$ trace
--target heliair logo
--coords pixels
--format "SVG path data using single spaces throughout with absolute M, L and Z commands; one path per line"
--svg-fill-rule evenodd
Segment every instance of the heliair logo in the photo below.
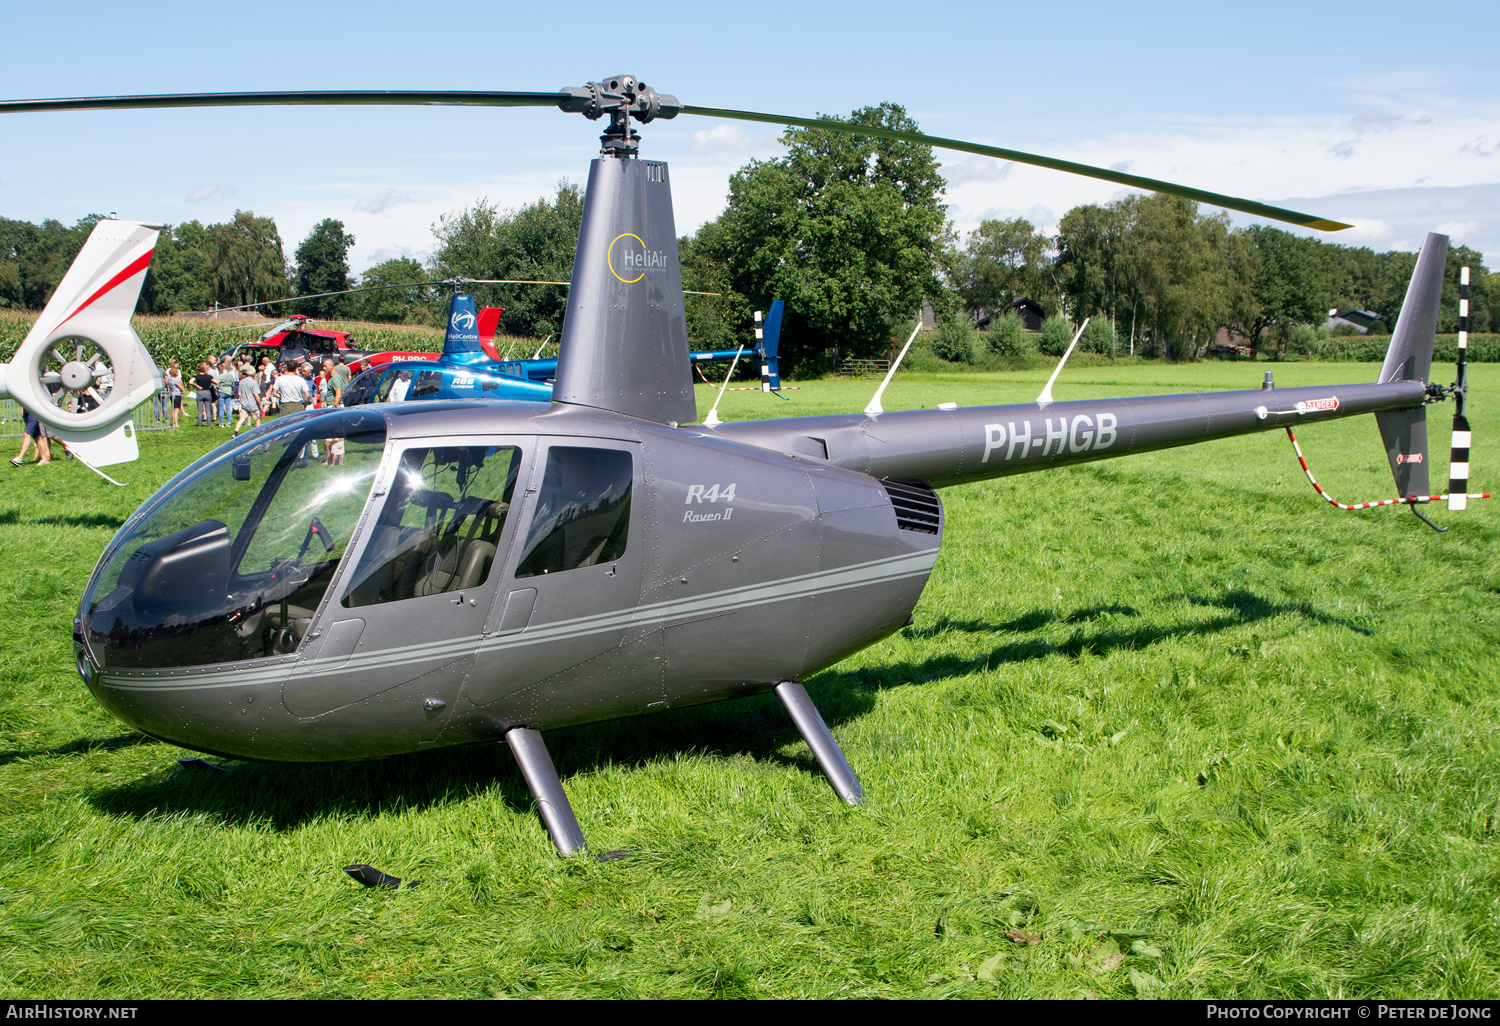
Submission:
M 460 309 L 452 314 L 450 321 L 451 327 L 457 332 L 463 333 L 474 330 L 476 326 L 476 316 L 472 310 Z
M 644 277 L 647 270 L 667 267 L 667 255 L 661 251 L 648 249 L 640 237 L 631 233 L 622 233 L 612 241 L 607 254 L 607 261 L 611 271 L 617 279 L 627 284 L 639 282 Z

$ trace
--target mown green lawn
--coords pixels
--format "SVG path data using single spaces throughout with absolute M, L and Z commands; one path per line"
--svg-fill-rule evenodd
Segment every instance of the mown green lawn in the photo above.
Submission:
M 1315 497 L 1280 432 L 948 490 L 945 549 L 911 626 L 807 684 L 872 798 L 867 810 L 841 808 L 774 698 L 765 697 L 556 732 L 548 742 L 594 850 L 633 849 L 633 856 L 604 864 L 556 857 L 508 750 L 496 744 L 358 764 L 307 767 L 233 763 L 225 775 L 180 770 L 181 751 L 133 733 L 97 707 L 73 671 L 69 629 L 86 576 L 115 527 L 162 481 L 209 445 L 210 428 L 142 434 L 143 460 L 114 474 L 129 485 L 115 490 L 75 463 L 11 470 L 0 501 L 0 992 L 8 997 L 419 996 L 1495 996 L 1497 987 L 1500 783 L 1500 500 L 1433 517 L 1453 529 L 1439 537 L 1399 507 L 1344 514 Z M 1372 419 L 1308 427 L 1298 435 L 1322 483 L 1344 502 L 1382 498 L 1393 490 Z M 1063 373 L 1058 399 L 1257 386 L 1265 363 L 1090 367 Z M 1046 372 L 902 377 L 885 396 L 886 409 L 1033 399 Z M 723 418 L 862 410 L 877 383 L 823 381 L 786 394 L 726 393 Z M 1474 489 L 1500 484 L 1500 367 L 1473 367 Z M 1279 386 L 1375 378 L 1371 365 L 1278 365 Z M 339 870 L 354 861 L 426 881 L 418 890 L 364 891 Z M 1448 406 L 1432 414 L 1433 483 L 1446 480 Z

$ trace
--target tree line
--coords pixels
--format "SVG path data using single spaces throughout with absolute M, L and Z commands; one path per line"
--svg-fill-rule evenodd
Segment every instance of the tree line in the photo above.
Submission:
M 1159 194 L 1073 208 L 1061 219 L 1056 236 L 1045 236 L 1024 219 L 984 221 L 961 248 L 951 247 L 945 255 L 948 279 L 965 311 L 1006 311 L 1022 295 L 1075 325 L 1088 316 L 1100 322 L 1091 349 L 1123 348 L 1181 360 L 1211 343 L 1223 332 L 1253 352 L 1268 350 L 1283 358 L 1295 339 L 1304 350 L 1333 309 L 1371 311 L 1379 316 L 1368 330 L 1387 334 L 1398 318 L 1417 254 L 1397 251 L 1385 253 L 1306 238 L 1263 224 L 1233 230 L 1225 214 L 1204 215 L 1192 201 Z M 1450 248 L 1446 288 L 1437 330 L 1456 331 L 1458 268 L 1472 267 L 1470 330 L 1491 330 L 1488 276 L 1480 253 L 1461 246 Z
M 1083 345 L 1098 352 L 1189 358 L 1226 331 L 1249 349 L 1280 356 L 1308 345 L 1333 308 L 1374 311 L 1376 333 L 1395 324 L 1416 255 L 1321 242 L 1260 224 L 1235 230 L 1225 214 L 1204 213 L 1190 200 L 1155 193 L 1073 208 L 1048 235 L 1023 218 L 986 220 L 961 240 L 947 221 L 943 178 L 930 146 L 792 127 L 783 136 L 785 156 L 747 164 L 732 177 L 725 210 L 678 243 L 684 288 L 717 294 L 688 300 L 689 335 L 696 346 L 720 348 L 748 339 L 752 312 L 784 299 L 783 364 L 793 373 L 819 372 L 843 356 L 885 356 L 926 299 L 939 316 L 933 348 L 948 359 L 969 359 L 979 352 L 1061 351 L 1076 325 L 1090 319 Z M 388 260 L 355 277 L 347 259 L 355 239 L 336 218 L 320 221 L 288 258 L 274 220 L 243 210 L 223 224 L 182 223 L 163 232 L 140 300 L 141 313 L 168 313 L 287 299 L 265 312 L 402 323 L 440 324 L 446 308 L 443 290 L 411 283 L 453 278 L 568 281 L 584 205 L 580 188 L 564 180 L 551 196 L 511 211 L 481 200 L 432 226 L 438 244 L 427 266 L 408 258 Z M 100 215 L 91 215 L 71 226 L 0 219 L 0 308 L 42 306 Z M 474 286 L 477 300 L 505 308 L 501 332 L 538 339 L 561 332 L 567 293 L 562 286 Z M 1481 253 L 1454 247 L 1438 330 L 1457 327 L 1457 267 L 1472 267 L 1470 330 L 1500 330 Z M 889 103 L 857 110 L 844 122 L 918 131 L 902 107 Z M 1047 317 L 1040 333 L 1026 332 L 1013 306 L 1025 297 Z M 401 286 L 353 295 L 305 298 L 358 285 Z

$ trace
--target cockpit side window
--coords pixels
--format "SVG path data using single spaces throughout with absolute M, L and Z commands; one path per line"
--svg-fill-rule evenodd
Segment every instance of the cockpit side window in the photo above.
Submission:
M 399 378 L 399 372 L 394 369 L 387 369 L 381 376 L 375 394 L 375 401 L 383 403 L 387 401 L 394 384 Z
M 437 394 L 442 386 L 443 373 L 439 370 L 429 370 L 420 372 L 413 383 L 411 394 L 408 398 L 417 399 Z
M 535 513 L 516 572 L 517 578 L 555 573 L 610 562 L 623 555 L 627 543 L 633 470 L 632 454 L 624 450 L 554 445 L 549 451 Z
M 402 457 L 388 496 L 341 602 L 347 609 L 480 587 L 489 579 L 521 466 L 521 450 L 512 446 L 452 446 L 408 449 Z
M 345 392 L 343 406 L 359 406 L 371 402 L 381 381 L 381 373 L 375 369 L 358 374 L 351 380 Z

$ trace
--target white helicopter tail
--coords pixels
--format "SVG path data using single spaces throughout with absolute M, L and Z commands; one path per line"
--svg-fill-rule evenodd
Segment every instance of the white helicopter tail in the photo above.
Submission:
M 130 322 L 162 226 L 115 220 L 99 221 L 65 275 L 44 310 L 9 364 L 0 364 L 0 398 L 14 398 L 91 467 L 104 466 L 136 459 L 139 451 L 130 419 L 131 410 L 161 389 L 161 376 Z

